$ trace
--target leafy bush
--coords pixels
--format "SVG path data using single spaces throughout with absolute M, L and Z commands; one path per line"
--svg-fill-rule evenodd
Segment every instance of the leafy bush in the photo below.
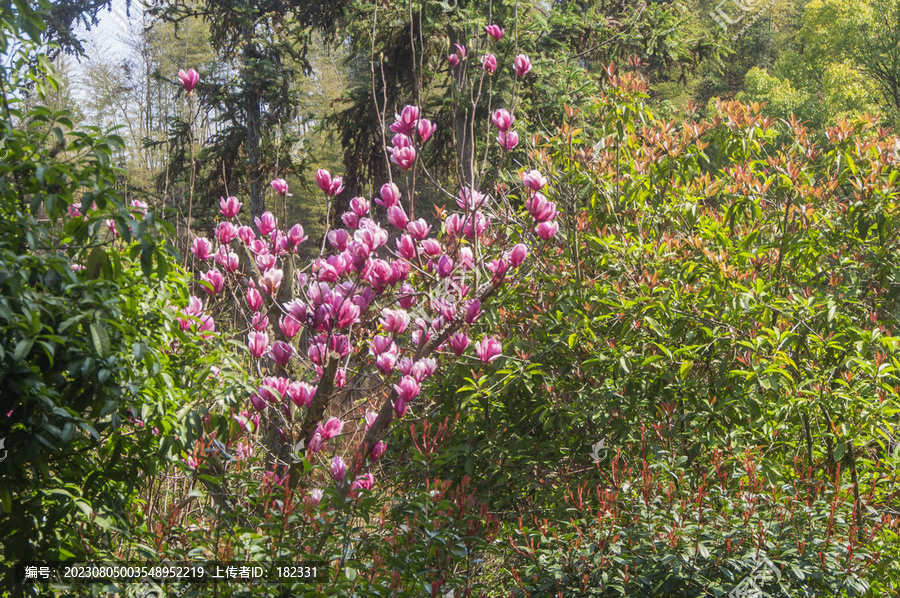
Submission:
M 139 204 L 126 207 L 116 188 L 118 172 L 109 159 L 121 142 L 118 137 L 74 130 L 67 114 L 38 107 L 23 112 L 19 94 L 44 92 L 19 76 L 37 55 L 39 65 L 47 62 L 34 50 L 43 21 L 26 3 L 17 3 L 16 19 L 4 12 L 1 53 L 15 57 L 4 69 L 4 112 L 0 117 L 4 146 L 0 168 L 0 407 L 0 433 L 6 452 L 0 467 L 0 531 L 4 561 L 103 558 L 115 552 L 116 542 L 141 520 L 135 501 L 147 475 L 194 441 L 201 423 L 199 413 L 217 403 L 233 400 L 235 362 L 216 339 L 182 333 L 168 304 L 187 296 L 186 276 L 177 268 L 160 235 L 169 230 Z M 206 387 L 215 365 L 225 385 Z

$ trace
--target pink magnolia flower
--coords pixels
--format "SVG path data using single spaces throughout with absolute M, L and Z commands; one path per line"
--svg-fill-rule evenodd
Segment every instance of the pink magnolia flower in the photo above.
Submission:
M 217 251 L 215 257 L 215 262 L 217 266 L 227 269 L 228 265 L 228 260 L 229 252 L 227 246 L 221 245 Z
M 298 246 L 309 238 L 304 233 L 303 227 L 299 224 L 295 224 L 287 233 L 287 244 L 291 251 L 295 251 Z
M 262 357 L 265 353 L 269 346 L 269 339 L 266 332 L 261 332 L 251 331 L 248 336 L 248 347 L 252 355 L 257 358 Z
M 332 461 L 331 466 L 331 473 L 335 480 L 339 481 L 343 480 L 346 474 L 347 467 L 342 457 L 338 456 L 335 456 Z
M 199 327 L 198 326 L 198 331 L 201 335 L 206 336 L 215 333 L 216 329 L 214 321 L 213 316 L 206 315 L 208 316 L 201 316 L 201 323 Z
M 337 308 L 337 324 L 338 328 L 345 328 L 355 323 L 359 322 L 359 316 L 361 311 L 359 306 L 348 299 L 342 301 L 339 308 Z
M 366 413 L 364 417 L 366 423 L 365 426 L 365 430 L 368 431 L 371 426 L 377 418 L 378 414 L 375 412 L 367 409 Z
M 370 450 L 369 454 L 370 458 L 373 462 L 378 460 L 382 456 L 386 450 L 387 446 L 383 441 L 378 441 Z
M 436 125 L 427 119 L 419 119 L 417 127 L 417 132 L 423 144 L 432 136 L 436 129 Z
M 458 43 L 454 43 L 454 46 L 456 50 L 456 52 L 461 59 L 464 59 L 466 56 L 466 48 Z
M 464 270 L 468 271 L 474 269 L 474 257 L 471 247 L 464 247 L 460 249 L 459 256 L 460 264 Z
M 395 113 L 395 122 L 390 126 L 390 130 L 396 133 L 400 133 L 405 135 L 409 135 L 414 131 L 420 115 L 420 110 L 418 106 L 406 105 L 399 115 Z
M 370 252 L 380 247 L 387 243 L 389 236 L 386 230 L 382 228 L 369 219 L 363 219 L 360 223 L 360 228 L 354 234 L 354 240 L 364 244 Z
M 325 332 L 331 329 L 333 323 L 333 319 L 330 307 L 323 305 L 317 308 L 315 314 L 312 324 L 312 328 L 318 332 Z
M 481 303 L 479 299 L 472 299 L 467 302 L 466 307 L 466 312 L 465 319 L 467 324 L 473 323 L 479 316 L 481 312 Z
M 406 171 L 414 165 L 416 157 L 416 150 L 412 147 L 404 147 L 400 148 L 393 148 L 391 155 L 391 161 Z
M 259 419 L 257 414 L 255 417 L 255 424 L 253 417 L 252 419 L 249 411 L 244 410 L 239 414 L 233 414 L 232 417 L 239 425 L 243 432 L 253 433 L 257 428 Z
M 483 56 L 482 61 L 482 68 L 490 74 L 492 74 L 496 71 L 497 65 L 497 59 L 493 54 L 489 53 Z
M 251 326 L 255 330 L 260 331 L 264 331 L 268 328 L 269 322 L 268 316 L 262 313 L 258 312 L 253 315 Z
M 369 200 L 362 197 L 355 197 L 351 200 L 350 205 L 351 209 L 358 217 L 362 217 L 368 214 L 370 210 L 370 204 Z
M 513 115 L 506 110 L 501 108 L 494 112 L 491 119 L 493 123 L 501 132 L 505 132 L 509 131 L 515 119 Z
M 71 218 L 83 217 L 84 215 L 81 210 L 81 203 L 74 203 L 69 205 L 67 209 L 68 216 Z
M 414 363 L 413 359 L 410 357 L 404 357 L 399 360 L 397 367 L 404 376 L 411 376 Z
M 408 262 L 404 260 L 396 260 L 391 263 L 392 276 L 391 277 L 391 284 L 393 285 L 397 283 L 406 280 L 409 274 L 410 267 Z
M 394 386 L 400 400 L 407 402 L 407 403 L 417 397 L 421 389 L 419 382 L 411 375 L 405 375 L 398 384 Z
M 401 133 L 399 133 L 393 136 L 392 145 L 396 148 L 412 147 L 413 143 L 412 139 L 408 136 Z
M 237 237 L 238 229 L 235 225 L 228 221 L 224 221 L 217 226 L 215 234 L 218 241 L 223 245 L 227 245 Z
M 474 218 L 469 218 L 463 228 L 463 234 L 470 239 L 474 239 L 475 235 L 481 236 L 488 227 L 490 223 L 489 217 L 484 216 L 481 212 L 477 212 Z
M 130 208 L 130 212 L 136 220 L 142 220 L 147 215 L 148 209 L 148 205 L 146 202 L 139 200 L 131 200 L 129 203 Z
M 286 366 L 289 361 L 293 356 L 295 352 L 293 347 L 289 344 L 283 341 L 276 341 L 272 346 L 272 355 L 277 364 L 283 367 Z
M 317 390 L 317 387 L 304 382 L 293 382 L 288 385 L 287 394 L 298 408 L 303 407 L 309 407 Z
M 293 316 L 291 314 L 282 316 L 279 320 L 279 327 L 287 338 L 292 338 L 298 334 L 302 328 L 302 324 Z
M 240 265 L 239 258 L 237 254 L 233 252 L 228 252 L 226 262 L 223 267 L 230 273 L 234 273 L 238 271 Z
M 347 245 L 351 237 L 347 231 L 343 229 L 337 229 L 339 230 L 330 231 L 327 236 L 328 242 L 336 249 L 342 251 L 347 248 Z
M 435 258 L 440 255 L 441 255 L 442 249 L 440 242 L 433 238 L 428 238 L 421 241 L 421 250 L 430 258 Z
M 500 131 L 497 136 L 497 140 L 502 149 L 507 152 L 512 150 L 518 145 L 519 139 L 519 134 L 515 131 L 506 132 Z
M 555 219 L 557 213 L 556 204 L 547 200 L 543 194 L 536 192 L 533 197 L 529 198 L 526 202 L 526 207 L 531 213 L 536 222 L 546 222 Z
M 406 230 L 407 225 L 409 222 L 407 215 L 400 205 L 394 205 L 388 209 L 387 217 L 390 224 L 401 230 Z
M 414 258 L 416 254 L 416 246 L 412 239 L 409 235 L 402 235 L 396 242 L 398 252 L 403 258 L 410 259 Z
M 277 220 L 271 212 L 265 212 L 262 216 L 254 219 L 254 221 L 261 235 L 267 236 L 275 230 L 277 226 Z
M 332 196 L 339 193 L 344 189 L 343 184 L 342 177 L 333 177 L 327 169 L 320 169 L 317 171 L 316 180 L 319 188 L 327 194 Z
M 407 229 L 413 239 L 420 241 L 424 240 L 430 232 L 431 228 L 424 219 L 419 218 L 417 221 L 408 223 Z
M 452 237 L 458 236 L 462 231 L 463 225 L 463 221 L 459 214 L 454 213 L 447 217 L 444 223 L 444 227 L 447 234 Z
M 275 266 L 277 259 L 275 255 L 269 254 L 262 254 L 256 256 L 255 260 L 257 265 L 260 270 L 264 274 L 270 270 Z
M 263 411 L 267 405 L 265 400 L 259 394 L 254 392 L 250 396 L 250 401 L 252 406 L 258 411 Z
M 324 445 L 324 440 L 318 430 L 313 436 L 310 441 L 309 450 L 314 454 L 318 453 Z
M 275 403 L 285 397 L 288 391 L 290 382 L 287 378 L 270 376 L 263 379 L 263 385 L 258 388 L 258 392 L 261 397 L 270 403 Z
M 419 382 L 420 382 L 434 374 L 437 368 L 437 361 L 433 358 L 424 358 L 414 363 L 412 370 L 412 376 Z
M 227 218 L 233 218 L 238 214 L 242 207 L 242 203 L 238 201 L 236 197 L 230 195 L 228 198 L 220 197 L 220 209 L 223 216 Z
M 542 222 L 538 224 L 535 230 L 539 237 L 543 240 L 548 240 L 554 237 L 558 231 L 559 227 L 555 221 L 550 221 L 548 222 Z
M 324 440 L 328 440 L 337 436 L 341 433 L 344 425 L 344 422 L 338 418 L 332 417 L 323 425 L 320 424 L 321 434 Z
M 380 195 L 381 199 L 376 199 L 375 202 L 387 208 L 397 204 L 401 198 L 401 194 L 399 189 L 395 183 L 385 183 L 380 190 Z
M 327 260 L 318 259 L 314 265 L 317 272 L 317 280 L 327 282 L 336 282 L 346 269 L 346 263 L 341 255 L 330 256 Z
M 279 178 L 271 181 L 270 185 L 275 192 L 279 195 L 284 196 L 288 195 L 289 188 L 287 182 L 283 179 Z
M 386 376 L 389 376 L 393 371 L 395 367 L 397 357 L 395 353 L 391 352 L 385 352 L 377 355 L 375 362 L 376 367 L 380 372 Z
M 296 320 L 301 323 L 305 323 L 307 319 L 307 306 L 301 299 L 294 299 L 283 304 L 284 309 Z
M 271 251 L 276 255 L 285 255 L 289 249 L 289 243 L 287 235 L 280 230 L 276 230 L 271 237 Z
M 445 278 L 451 275 L 453 271 L 454 264 L 453 259 L 446 255 L 443 255 L 438 261 L 436 269 L 439 276 Z
M 398 304 L 403 308 L 408 310 L 416 304 L 417 300 L 414 289 L 411 285 L 404 283 L 400 289 L 400 293 L 398 296 Z
M 527 56 L 523 54 L 519 54 L 515 59 L 515 72 L 518 77 L 522 77 L 528 73 L 532 69 L 530 60 Z
M 191 248 L 191 252 L 197 259 L 206 260 L 212 257 L 212 245 L 208 239 L 204 237 L 199 237 L 194 239 Z
M 450 339 L 450 345 L 455 355 L 460 356 L 465 352 L 470 342 L 468 337 L 465 333 L 457 332 Z
M 450 54 L 448 57 L 448 63 L 449 63 L 451 67 L 455 67 L 459 65 L 460 61 L 460 59 L 458 55 L 454 53 L 455 54 Z
M 241 226 L 238 230 L 238 236 L 244 244 L 250 245 L 255 239 L 255 234 L 252 229 L 248 226 Z
M 487 199 L 486 195 L 476 190 L 467 187 L 460 189 L 456 202 L 460 209 L 467 211 L 471 211 L 480 209 L 483 206 Z
M 398 418 L 402 418 L 407 411 L 408 407 L 407 401 L 402 398 L 397 397 L 393 404 L 394 412 Z
M 368 473 L 354 480 L 351 484 L 351 495 L 355 497 L 360 490 L 370 490 L 374 484 L 374 476 L 372 473 Z
M 182 311 L 186 316 L 195 317 L 200 316 L 203 312 L 203 304 L 200 298 L 195 296 L 191 296 L 187 307 Z
M 502 347 L 499 341 L 490 337 L 486 336 L 476 344 L 476 353 L 483 363 L 490 363 L 499 357 L 502 351 Z
M 385 308 L 382 312 L 382 317 L 379 321 L 385 331 L 395 334 L 402 334 L 408 325 L 410 320 L 409 314 L 403 310 L 396 310 Z
M 306 500 L 307 503 L 313 506 L 317 506 L 321 501 L 324 495 L 324 491 L 318 488 L 311 491 L 310 492 Z
M 259 310 L 263 303 L 263 299 L 261 293 L 256 289 L 251 287 L 247 289 L 246 297 L 247 303 L 251 310 L 255 311 Z
M 193 69 L 189 69 L 186 73 L 183 69 L 178 71 L 178 76 L 185 90 L 190 93 L 195 87 L 199 80 L 199 74 Z
M 524 261 L 528 255 L 528 250 L 525 245 L 520 243 L 515 246 L 511 251 L 509 255 L 509 261 L 512 267 L 517 267 L 521 265 Z
M 498 41 L 505 35 L 505 30 L 496 25 L 497 24 L 492 24 L 485 27 L 485 31 L 496 41 Z
M 359 216 L 352 212 L 345 212 L 341 217 L 342 223 L 349 229 L 357 229 L 359 222 Z
M 225 277 L 218 269 L 212 269 L 201 275 L 201 280 L 208 283 L 212 286 L 212 290 L 204 285 L 203 287 L 206 292 L 211 295 L 217 295 L 224 287 Z
M 274 268 L 269 270 L 258 280 L 260 288 L 270 296 L 274 296 L 282 281 L 283 277 L 283 270 Z
M 531 190 L 536 192 L 541 190 L 545 186 L 547 182 L 546 178 L 542 176 L 540 172 L 536 170 L 532 170 L 522 174 L 523 182 L 524 185 Z

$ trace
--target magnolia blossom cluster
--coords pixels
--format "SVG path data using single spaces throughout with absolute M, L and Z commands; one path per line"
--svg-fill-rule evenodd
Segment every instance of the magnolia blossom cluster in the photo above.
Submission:
M 514 69 L 517 77 L 522 78 L 531 71 L 531 62 L 527 55 L 523 54 L 518 54 L 514 61 Z M 448 62 L 452 68 L 457 67 L 466 57 L 467 51 L 465 46 L 458 43 L 453 43 L 455 52 L 450 53 L 448 57 Z M 492 76 L 498 68 L 497 56 L 492 53 L 487 53 L 482 56 L 480 68 Z M 496 24 L 490 24 L 485 27 L 485 33 L 496 43 L 505 36 L 505 30 Z
M 305 382 L 277 374 L 263 377 L 249 399 L 252 409 L 233 417 L 245 431 L 258 429 L 260 411 L 275 409 L 291 422 L 295 409 L 308 409 L 329 397 L 316 394 L 352 385 L 357 375 L 369 385 L 374 372 L 390 400 L 391 418 L 402 418 L 437 371 L 442 356 L 473 356 L 486 365 L 502 356 L 501 341 L 487 334 L 473 341 L 469 336 L 482 312 L 482 300 L 506 282 L 529 256 L 525 244 L 504 247 L 492 234 L 487 195 L 469 187 L 458 191 L 457 210 L 448 214 L 439 227 L 404 211 L 400 187 L 390 182 L 383 185 L 376 198 L 354 197 L 340 220 L 343 227 L 328 231 L 323 253 L 300 269 L 295 261 L 290 280 L 286 280 L 284 262 L 291 259 L 307 238 L 301 225 L 282 227 L 273 213 L 266 212 L 253 219 L 253 227 L 239 221 L 242 204 L 236 197 L 220 198 L 220 210 L 224 220 L 216 226 L 214 238 L 194 238 L 189 249 L 200 267 L 200 285 L 210 299 L 222 295 L 230 275 L 241 274 L 241 286 L 232 285 L 248 314 L 247 349 L 254 358 L 272 360 L 283 374 L 298 362 L 311 374 Z M 393 119 L 390 160 L 404 171 L 415 167 L 418 151 L 435 132 L 435 125 L 422 116 L 419 106 L 407 105 Z M 546 240 L 557 234 L 556 207 L 539 192 L 547 182 L 537 171 L 523 173 L 523 186 L 529 190 L 527 205 L 539 237 Z M 186 331 L 196 324 L 199 334 L 215 333 L 215 325 L 201 298 L 193 296 L 178 316 L 178 325 Z M 317 424 L 306 449 L 315 455 L 344 431 L 345 422 L 333 417 Z M 514 149 L 519 136 L 512 128 L 514 117 L 504 108 L 491 115 L 504 151 Z M 344 191 L 343 179 L 323 169 L 316 173 L 316 184 L 328 198 Z M 351 495 L 372 488 L 374 477 L 353 472 Z M 334 480 L 345 480 L 349 467 L 341 456 L 334 456 L 329 467 Z M 528 58 L 521 54 L 515 61 L 516 76 L 524 76 L 531 68 Z M 287 181 L 277 178 L 270 183 L 275 195 L 290 196 Z M 386 451 L 386 444 L 377 441 L 367 456 L 373 463 Z M 497 43 L 503 38 L 505 30 L 494 24 L 484 30 Z M 488 53 L 481 65 L 490 74 L 497 69 L 496 57 Z M 455 65 L 466 56 L 465 47 L 458 45 L 450 63 Z M 241 255 L 248 256 L 256 266 L 243 273 Z M 375 411 L 365 414 L 366 430 L 376 421 Z M 295 293 L 286 301 L 280 291 L 285 284 Z M 384 227 L 373 216 L 377 209 L 387 216 Z M 196 83 L 196 77 L 182 78 L 188 92 Z M 321 500 L 321 494 L 308 497 L 313 504 Z M 448 292 L 431 293 L 438 287 Z
M 412 168 L 415 163 L 417 154 L 415 141 L 417 138 L 420 145 L 428 141 L 435 131 L 436 125 L 427 119 L 420 117 L 420 110 L 418 106 L 406 105 L 400 113 L 395 115 L 395 122 L 390 126 L 390 130 L 395 133 L 392 139 L 392 146 L 388 148 L 393 163 L 405 170 Z
M 411 220 L 401 206 L 402 193 L 394 183 L 386 183 L 374 202 L 386 210 L 388 224 L 400 235 L 389 245 L 390 232 L 372 219 L 372 202 L 360 196 L 350 200 L 350 209 L 340 217 L 344 227 L 329 231 L 326 241 L 331 250 L 311 262 L 309 270 L 298 274 L 294 282 L 301 294 L 277 306 L 278 320 L 270 322 L 271 307 L 285 278 L 279 261 L 293 253 L 306 237 L 300 224 L 282 231 L 275 216 L 268 212 L 255 219 L 256 230 L 225 220 L 216 227 L 215 239 L 195 238 L 190 251 L 199 262 L 216 262 L 199 276 L 204 290 L 212 297 L 222 292 L 226 276 L 241 267 L 233 244 L 243 242 L 259 270 L 259 278 L 248 280 L 243 298 L 252 322 L 245 341 L 254 358 L 269 358 L 282 367 L 299 358 L 321 378 L 331 354 L 336 354 L 344 365 L 352 352 L 357 360 L 367 358 L 392 391 L 394 416 L 401 418 L 438 368 L 437 355 L 449 353 L 462 357 L 471 347 L 466 329 L 481 315 L 481 303 L 471 285 L 476 267 L 485 266 L 493 286 L 503 285 L 510 271 L 522 265 L 529 251 L 522 243 L 476 265 L 474 247 L 490 229 L 491 219 L 484 211 L 487 196 L 473 189 L 462 189 L 456 202 L 460 210 L 446 216 L 441 237 L 425 219 Z M 249 400 L 258 412 L 270 407 L 281 409 L 289 419 L 292 407 L 310 407 L 320 381 L 302 382 L 269 375 Z M 407 105 L 391 128 L 399 136 L 416 131 L 424 140 L 434 127 L 420 116 L 417 107 Z M 203 302 L 193 296 L 178 322 L 186 329 L 191 325 L 188 317 L 201 318 L 203 331 L 215 331 L 211 317 L 203 319 Z M 475 343 L 474 353 L 484 364 L 496 360 L 502 352 L 499 340 L 486 336 Z M 309 448 L 315 453 L 341 430 L 341 422 L 329 422 L 317 429 Z M 341 178 L 321 169 L 315 177 L 320 188 L 330 196 L 343 189 Z M 418 357 L 423 346 L 452 324 L 457 328 L 432 354 Z M 220 199 L 221 215 L 235 220 L 243 206 L 235 197 Z M 442 282 L 454 291 L 451 295 L 425 299 L 422 290 Z M 347 384 L 348 370 L 339 366 L 333 382 L 339 389 Z M 352 332 L 363 320 L 377 323 L 370 337 L 362 330 Z M 353 344 L 367 338 L 368 352 L 355 350 Z M 271 337 L 275 325 L 283 336 L 279 340 Z M 277 193 L 287 192 L 278 181 L 273 187 Z M 304 347 L 295 344 L 298 337 L 306 339 Z M 541 212 L 540 222 L 552 220 Z M 536 175 L 528 173 L 526 186 Z M 366 364 L 354 363 L 356 371 Z M 537 206 L 536 195 L 529 200 Z
M 532 216 L 536 225 L 534 231 L 541 239 L 546 240 L 553 238 L 558 231 L 559 227 L 556 221 L 557 211 L 555 202 L 550 201 L 540 192 L 547 183 L 546 179 L 535 169 L 522 174 L 523 184 L 529 192 L 529 197 L 526 202 L 526 208 Z
M 519 137 L 518 133 L 511 128 L 514 121 L 514 116 L 504 109 L 497 109 L 492 116 L 492 122 L 498 129 L 498 133 L 497 140 L 501 147 L 505 151 L 509 151 L 513 149 L 518 145 Z

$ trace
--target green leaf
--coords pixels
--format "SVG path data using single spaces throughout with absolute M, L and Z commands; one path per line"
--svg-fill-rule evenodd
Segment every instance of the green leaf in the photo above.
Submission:
M 28 354 L 30 352 L 34 342 L 33 339 L 24 339 L 18 342 L 14 353 L 14 358 L 17 360 L 23 360 Z
M 665 332 L 657 320 L 650 316 L 645 316 L 645 320 L 649 326 L 659 337 L 664 338 L 665 336 Z
M 845 453 L 847 448 L 847 442 L 842 442 L 837 445 L 834 450 L 834 458 L 835 462 L 840 461 L 843 457 Z
M 110 348 L 110 343 L 108 335 L 104 327 L 97 323 L 90 323 L 90 329 L 91 335 L 94 346 L 98 354 L 102 357 L 108 356 Z
M 682 362 L 679 372 L 680 378 L 681 376 L 682 381 L 686 381 L 689 373 L 693 365 L 693 361 L 689 360 L 686 360 Z

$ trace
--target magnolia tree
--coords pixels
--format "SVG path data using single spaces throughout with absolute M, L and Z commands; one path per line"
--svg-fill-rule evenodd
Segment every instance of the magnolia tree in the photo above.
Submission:
M 406 105 L 389 124 L 381 122 L 387 140 L 385 152 L 404 191 L 393 180 L 385 181 L 376 198 L 354 197 L 339 222 L 328 222 L 317 257 L 303 261 L 297 251 L 308 240 L 300 223 L 284 228 L 270 211 L 251 221 L 242 217 L 242 203 L 236 196 L 220 199 L 222 220 L 215 229 L 215 239 L 195 238 L 191 247 L 202 287 L 209 297 L 236 302 L 249 327 L 244 338 L 258 378 L 258 391 L 248 397 L 249 407 L 235 416 L 247 434 L 263 429 L 271 480 L 295 487 L 310 463 L 320 463 L 337 483 L 342 496 L 373 488 L 375 480 L 370 466 L 387 450 L 383 436 L 392 424 L 423 408 L 422 393 L 444 363 L 463 360 L 488 365 L 504 353 L 499 338 L 479 325 L 481 317 L 500 288 L 515 284 L 534 244 L 552 241 L 558 231 L 556 206 L 541 193 L 547 182 L 538 171 L 522 169 L 519 209 L 513 206 L 507 194 L 492 195 L 477 187 L 485 170 L 458 166 L 458 189 L 449 190 L 436 183 L 421 153 L 437 127 L 415 105 Z M 488 49 L 502 39 L 504 31 L 492 23 L 470 48 L 456 44 L 446 64 L 457 87 L 453 98 L 474 98 L 464 111 L 474 115 L 483 88 L 502 75 L 522 79 L 532 70 L 528 57 L 520 55 L 505 69 Z M 485 123 L 470 122 L 470 132 L 482 131 L 488 140 L 486 151 L 501 164 L 519 142 L 512 105 L 492 111 Z M 444 213 L 442 222 L 429 222 L 414 213 L 417 173 L 434 182 L 458 209 Z M 203 299 L 194 296 L 183 310 L 182 328 L 215 333 L 215 324 Z M 341 177 L 319 169 L 315 180 L 328 202 L 344 190 Z M 270 186 L 276 196 L 289 196 L 288 184 L 276 178 Z M 469 143 L 459 162 L 474 165 L 475 144 Z M 357 416 L 343 420 L 333 415 L 337 403 Z M 477 46 L 485 50 L 479 61 L 467 60 Z M 310 500 L 317 502 L 323 493 L 309 489 Z M 305 452 L 305 458 L 297 459 L 297 447 Z M 353 440 L 338 444 L 339 435 Z

